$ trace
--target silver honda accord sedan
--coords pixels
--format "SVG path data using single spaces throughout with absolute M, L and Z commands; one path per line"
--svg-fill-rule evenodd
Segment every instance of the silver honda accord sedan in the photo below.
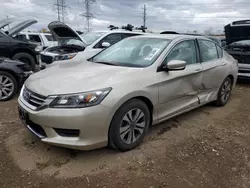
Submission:
M 26 127 L 43 141 L 55 145 L 74 149 L 87 150 L 108 146 L 121 151 L 131 150 L 141 144 L 149 126 L 156 124 L 183 113 L 199 107 L 207 103 L 213 102 L 218 106 L 224 106 L 228 101 L 237 79 L 238 69 L 237 62 L 213 41 L 203 37 L 179 35 L 153 35 L 152 34 L 125 39 L 106 49 L 85 62 L 63 63 L 34 74 L 26 81 L 22 89 L 18 100 L 19 106 L 19 116 Z

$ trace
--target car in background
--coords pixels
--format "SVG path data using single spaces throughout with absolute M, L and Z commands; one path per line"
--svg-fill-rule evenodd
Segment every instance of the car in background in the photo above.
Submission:
M 43 141 L 51 144 L 74 149 L 88 150 L 103 147 L 107 145 L 121 151 L 131 150 L 141 144 L 150 125 L 159 123 L 173 117 L 214 101 L 219 106 L 224 106 L 228 101 L 237 79 L 238 63 L 215 42 L 204 37 L 176 35 L 155 35 L 147 34 L 124 39 L 83 62 L 71 63 L 64 63 L 39 72 L 32 75 L 28 78 L 23 87 L 18 100 L 20 118 L 26 127 Z
M 207 36 L 196 33 L 178 33 L 174 31 L 163 31 L 159 33 L 162 34 L 175 34 L 186 35 L 199 36 L 203 36 L 207 38 L 212 40 L 221 46 L 222 46 L 222 42 L 221 41 L 218 37 L 212 36 Z
M 57 40 L 60 46 L 52 47 L 48 48 L 40 53 L 40 68 L 50 67 L 51 66 L 56 64 L 54 63 L 70 60 L 70 62 L 84 60 L 90 58 L 104 49 L 116 43 L 121 40 L 126 38 L 142 34 L 144 33 L 122 30 L 95 31 L 80 35 L 74 30 L 67 25 L 61 22 L 56 21 L 49 24 L 48 27 L 53 35 Z
M 21 88 L 24 82 L 33 72 L 30 70 L 28 65 L 19 61 L 7 59 L 8 58 L 0 58 L 0 101 L 6 101 L 10 99 L 18 93 Z
M 239 20 L 241 21 L 236 21 L 229 24 L 225 26 L 226 44 L 225 48 L 227 52 L 235 58 L 238 62 L 239 70 L 239 75 L 238 73 L 239 78 L 250 78 L 250 20 Z
M 21 32 L 15 36 L 16 39 L 23 40 L 28 41 L 26 40 L 33 42 L 38 44 L 36 45 L 41 45 L 43 50 L 47 48 L 47 47 L 51 47 L 59 45 L 58 44 L 58 43 L 54 37 L 51 34 L 47 33 L 41 33 L 25 32 Z
M 25 63 L 30 66 L 31 70 L 35 70 L 36 66 L 37 63 L 38 65 L 37 56 L 41 50 L 41 48 L 35 43 L 31 43 L 33 42 L 19 40 L 14 37 L 19 33 L 19 32 L 33 24 L 38 22 L 36 20 L 30 19 L 32 20 L 27 20 L 13 27 L 9 30 L 5 32 L 2 30 L 0 30 L 0 57 L 6 57 L 15 60 L 19 60 Z M 4 27 L 9 22 L 5 22 L 0 25 L 0 29 Z

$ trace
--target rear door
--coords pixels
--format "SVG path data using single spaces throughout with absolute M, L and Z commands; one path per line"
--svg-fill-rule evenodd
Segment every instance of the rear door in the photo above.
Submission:
M 194 40 L 188 40 L 182 41 L 176 44 L 172 49 L 165 59 L 163 63 L 166 64 L 172 60 L 181 60 L 186 61 L 186 69 L 178 71 L 161 72 L 157 73 L 159 81 L 159 97 L 158 116 L 160 121 L 170 117 L 174 115 L 195 107 L 199 105 L 198 94 L 201 87 L 202 79 L 202 67 L 198 60 L 197 53 L 198 55 L 197 46 Z
M 223 51 L 220 50 L 222 50 L 218 45 L 213 42 L 209 40 L 202 39 L 198 39 L 199 50 L 200 54 L 200 58 L 203 71 L 202 82 L 202 87 L 199 96 L 201 103 L 206 103 L 216 98 L 217 94 L 218 91 L 223 81 L 226 77 L 227 72 L 225 72 L 226 68 L 224 67 L 228 66 L 226 61 L 224 61 L 223 56 Z

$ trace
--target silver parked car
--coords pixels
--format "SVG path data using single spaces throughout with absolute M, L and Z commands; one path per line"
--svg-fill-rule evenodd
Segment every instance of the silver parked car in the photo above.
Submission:
M 219 106 L 223 106 L 228 102 L 232 89 L 236 82 L 238 69 L 237 62 L 213 41 L 203 37 L 179 35 L 145 35 L 125 39 L 106 49 L 85 62 L 63 63 L 31 75 L 24 85 L 18 99 L 20 117 L 29 130 L 46 142 L 55 145 L 76 149 L 89 150 L 109 145 L 117 150 L 124 151 L 137 147 L 142 141 L 150 125 L 159 123 L 173 117 L 213 101 Z

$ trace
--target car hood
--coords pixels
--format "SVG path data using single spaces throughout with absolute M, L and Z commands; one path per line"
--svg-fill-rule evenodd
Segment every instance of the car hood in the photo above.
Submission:
M 2 19 L 4 20 L 0 20 L 0 29 L 1 29 L 10 24 L 13 22 L 13 19 Z
M 97 63 L 88 62 L 62 63 L 47 69 L 41 71 L 30 76 L 28 80 L 25 82 L 25 86 L 32 91 L 45 96 L 51 95 L 75 93 L 95 90 L 114 86 L 123 82 L 130 82 L 135 79 L 139 76 L 143 69 L 141 68 L 137 68 L 106 65 Z
M 8 35 L 13 37 L 13 36 L 17 34 L 28 27 L 38 22 L 36 21 L 38 20 L 32 19 L 28 19 L 30 20 L 26 20 L 18 24 L 11 28 L 10 29 Z
M 243 40 L 250 40 L 250 20 L 240 20 L 242 21 L 238 21 L 232 22 L 232 23 L 225 26 L 225 29 L 226 41 L 228 45 L 235 42 Z
M 49 24 L 48 27 L 52 34 L 57 40 L 60 43 L 66 40 L 73 39 L 79 40 L 85 44 L 84 42 L 78 33 L 73 29 L 67 25 L 62 22 L 58 21 L 54 21 Z

